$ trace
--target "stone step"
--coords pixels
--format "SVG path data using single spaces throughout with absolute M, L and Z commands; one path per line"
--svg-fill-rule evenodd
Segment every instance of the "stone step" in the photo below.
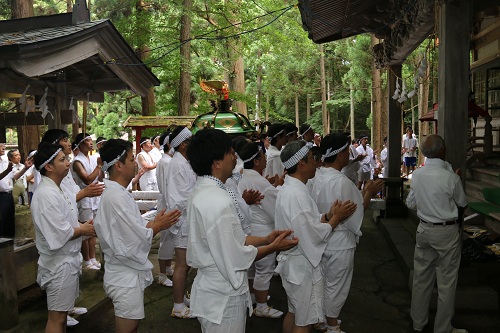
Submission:
M 468 173 L 473 180 L 483 182 L 488 185 L 485 187 L 500 187 L 499 175 L 500 173 L 500 168 L 496 166 L 492 167 L 476 167 L 468 169 Z
M 416 229 L 414 218 L 411 217 L 406 219 L 388 219 L 384 218 L 380 219 L 380 224 L 388 242 L 404 272 L 408 277 L 408 285 L 411 291 L 413 276 L 413 260 L 415 244 L 415 234 L 411 232 Z M 477 309 L 482 310 L 489 309 L 494 310 L 498 309 L 498 293 L 488 285 L 478 285 L 478 270 L 474 267 L 469 266 L 460 268 L 456 297 L 457 308 L 466 309 Z M 432 306 L 436 306 L 437 291 L 435 291 L 433 297 Z
M 492 186 L 488 186 L 488 184 L 481 181 L 471 179 L 467 179 L 465 184 L 465 191 L 466 195 L 474 198 L 479 200 L 480 201 L 484 201 L 483 192 L 482 194 L 482 189 L 486 187 L 490 187 Z

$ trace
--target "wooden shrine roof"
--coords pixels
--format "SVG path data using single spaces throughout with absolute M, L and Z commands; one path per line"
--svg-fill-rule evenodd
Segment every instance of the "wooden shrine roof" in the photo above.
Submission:
M 192 122 L 195 120 L 196 116 L 139 116 L 135 117 L 130 115 L 129 118 L 123 123 L 123 127 L 133 127 L 162 128 L 166 128 L 173 125 L 178 126 L 191 126 Z

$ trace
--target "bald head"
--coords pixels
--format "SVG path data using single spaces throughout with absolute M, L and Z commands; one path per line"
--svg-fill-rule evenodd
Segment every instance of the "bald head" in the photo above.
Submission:
M 428 158 L 439 158 L 443 157 L 444 159 L 444 141 L 441 136 L 440 136 L 436 134 L 426 136 L 421 144 L 420 149 L 423 155 Z M 443 156 L 441 156 L 441 149 L 443 149 Z

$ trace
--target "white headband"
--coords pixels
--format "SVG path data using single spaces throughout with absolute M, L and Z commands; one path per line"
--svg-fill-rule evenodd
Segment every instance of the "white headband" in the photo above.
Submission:
M 151 141 L 152 140 L 148 139 L 146 140 L 145 140 L 141 142 L 140 143 L 141 146 L 147 142 L 149 141 L 150 143 Z
M 108 141 L 105 139 L 103 139 L 98 142 L 95 144 L 98 145 L 99 144 Z
M 34 156 L 37 152 L 37 150 L 32 151 L 30 154 L 29 154 L 27 158 L 29 159 L 30 158 Z
M 286 136 L 293 135 L 293 133 L 297 132 L 295 129 L 294 131 L 287 133 Z
M 273 136 L 271 137 L 270 141 L 273 141 L 271 140 L 277 137 L 277 136 L 284 132 L 284 129 L 280 131 Z
M 299 137 L 303 137 L 305 134 L 306 133 L 311 129 L 311 126 L 310 126 L 300 135 L 299 136 Z
M 71 150 L 73 151 L 77 151 L 75 150 L 79 149 L 79 145 L 76 145 L 74 149 Z
M 192 136 L 192 134 L 190 130 L 186 127 L 184 127 L 182 131 L 172 140 L 171 145 L 170 143 L 171 148 L 175 148 L 177 147 L 183 142 L 187 139 Z
M 290 158 L 287 161 L 283 162 L 285 169 L 289 169 L 296 165 L 302 159 L 306 156 L 313 145 L 312 143 L 308 142 L 298 151 Z
M 362 137 L 358 140 L 362 140 L 366 138 L 367 140 L 368 138 L 368 136 L 364 136 Z
M 338 149 L 332 151 L 332 148 L 328 148 L 326 152 L 326 154 L 322 155 L 321 160 L 323 163 L 326 158 L 336 155 L 340 152 L 344 150 L 348 145 L 348 143 L 345 144 L 345 145 Z
M 58 153 L 62 151 L 62 150 L 60 147 L 53 155 L 42 164 L 40 166 L 38 169 L 38 171 L 41 171 L 44 167 L 44 166 L 52 161 L 58 154 Z
M 258 147 L 258 151 L 251 157 L 245 160 L 243 160 L 243 162 L 244 164 L 253 160 L 259 153 L 262 149 L 263 148 L 259 145 Z
M 164 148 L 169 141 L 170 134 L 168 134 L 165 138 L 163 144 L 159 147 L 162 149 Z
M 91 138 L 91 136 L 88 136 L 84 138 L 78 143 L 77 147 L 78 146 L 83 142 L 89 138 Z
M 124 150 L 121 154 L 116 157 L 116 158 L 109 162 L 104 162 L 102 167 L 100 168 L 105 172 L 107 172 L 109 168 L 115 164 L 127 151 L 128 150 Z

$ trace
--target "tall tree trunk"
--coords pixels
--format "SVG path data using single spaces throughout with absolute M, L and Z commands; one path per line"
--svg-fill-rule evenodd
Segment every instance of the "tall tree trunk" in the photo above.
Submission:
M 307 94 L 307 104 L 306 111 L 307 109 L 306 118 L 308 122 L 311 114 L 310 105 L 310 94 Z
M 295 123 L 297 128 L 301 127 L 300 126 L 299 121 L 299 102 L 298 93 L 296 93 L 295 96 Z M 296 89 L 298 85 L 298 81 L 296 77 L 295 82 L 295 87 Z
M 21 155 L 22 161 L 27 157 L 29 150 L 37 148 L 40 138 L 40 126 L 17 126 L 18 142 L 18 147 Z M 25 18 L 34 16 L 33 7 L 33 0 L 11 0 L 11 18 L 14 19 Z M 34 105 L 34 96 L 28 99 L 26 105 Z M 17 107 L 17 112 L 25 112 L 19 107 Z M 16 104 L 19 104 L 19 100 L 16 98 Z
M 151 87 L 147 96 L 143 97 L 141 95 L 142 112 L 143 116 L 155 115 L 155 104 L 154 87 Z M 138 47 L 139 57 L 142 61 L 146 60 L 149 55 L 150 48 L 144 44 Z M 137 0 L 136 5 L 136 12 L 143 13 L 145 4 L 143 0 Z M 138 32 L 141 35 L 148 34 L 145 28 Z M 149 40 L 149 38 L 146 39 Z
M 257 114 L 259 115 L 259 119 L 261 119 L 262 115 L 262 106 L 261 108 L 262 100 L 261 102 L 262 96 L 261 86 L 262 82 L 262 67 L 259 63 L 256 80 L 257 86 Z M 262 55 L 262 51 L 257 51 L 257 56 L 259 59 Z
M 189 42 L 181 46 L 180 51 L 181 64 L 180 73 L 179 96 L 179 101 L 178 116 L 189 116 L 191 93 L 191 46 Z M 192 0 L 183 0 L 183 13 L 181 17 L 181 25 L 180 40 L 183 41 L 191 39 L 191 20 L 189 14 L 192 7 Z
M 350 88 L 350 128 L 351 138 L 355 139 L 355 125 L 354 106 L 354 94 L 352 88 L 353 88 L 351 83 Z
M 319 48 L 320 56 L 320 68 L 321 86 L 322 108 L 323 133 L 324 136 L 328 134 L 328 117 L 327 113 L 326 96 L 325 72 L 325 67 L 323 49 L 323 44 L 320 44 Z
M 267 95 L 267 99 L 266 112 L 266 118 L 265 116 L 266 121 L 269 121 L 269 112 L 270 104 L 269 106 L 270 101 L 269 103 L 270 98 L 269 97 L 269 93 L 265 94 Z

